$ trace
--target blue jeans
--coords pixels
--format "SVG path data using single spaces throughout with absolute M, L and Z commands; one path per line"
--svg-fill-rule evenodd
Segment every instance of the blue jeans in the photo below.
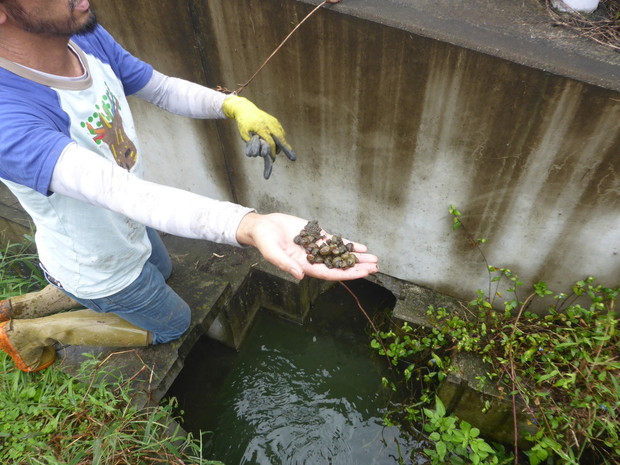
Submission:
M 152 245 L 152 253 L 138 278 L 126 288 L 113 295 L 96 299 L 84 299 L 78 298 L 64 290 L 64 292 L 87 308 L 103 313 L 113 313 L 133 324 L 152 333 L 153 344 L 161 344 L 177 339 L 188 329 L 191 319 L 191 311 L 188 304 L 181 299 L 166 283 L 172 271 L 172 264 L 166 248 L 156 231 L 147 227 L 147 233 Z

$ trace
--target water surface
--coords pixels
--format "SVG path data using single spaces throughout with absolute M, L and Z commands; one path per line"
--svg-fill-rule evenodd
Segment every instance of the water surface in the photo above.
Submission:
M 202 340 L 186 363 L 185 369 L 173 387 L 171 394 L 178 397 L 186 422 L 183 427 L 191 431 L 211 431 L 205 451 L 209 457 L 223 461 L 228 465 L 319 465 L 323 464 L 348 465 L 398 464 L 399 453 L 406 457 L 418 445 L 397 429 L 383 427 L 382 416 L 388 404 L 390 392 L 382 386 L 381 379 L 387 367 L 387 361 L 375 355 L 369 347 L 369 337 L 366 331 L 367 321 L 349 294 L 340 286 L 336 286 L 317 301 L 306 324 L 302 326 L 286 321 L 265 311 L 261 312 L 239 353 L 207 339 Z M 372 312 L 387 304 L 386 296 L 378 293 L 379 287 L 365 281 L 348 284 L 361 299 L 365 310 Z

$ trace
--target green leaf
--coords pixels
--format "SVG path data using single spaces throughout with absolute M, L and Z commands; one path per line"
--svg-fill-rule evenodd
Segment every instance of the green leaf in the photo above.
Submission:
M 446 410 L 444 405 L 440 398 L 437 395 L 435 398 L 437 416 L 442 417 L 444 417 L 446 413 Z
M 440 441 L 435 444 L 436 451 L 439 459 L 440 461 L 444 460 L 447 453 L 447 446 L 444 442 Z
M 541 383 L 550 379 L 558 375 L 559 373 L 560 372 L 556 369 L 552 370 L 552 371 L 537 378 L 537 382 L 540 383 Z

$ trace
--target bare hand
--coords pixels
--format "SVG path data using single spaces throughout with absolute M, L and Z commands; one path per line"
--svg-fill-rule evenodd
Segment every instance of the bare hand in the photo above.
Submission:
M 304 219 L 289 215 L 277 213 L 262 215 L 255 213 L 250 213 L 243 218 L 237 230 L 237 238 L 240 243 L 256 247 L 267 261 L 298 279 L 308 276 L 326 280 L 339 281 L 363 278 L 378 271 L 378 257 L 368 253 L 366 246 L 353 242 L 355 254 L 360 262 L 348 269 L 328 268 L 322 264 L 310 264 L 307 260 L 305 250 L 293 242 L 294 237 L 302 230 L 307 223 Z M 326 232 L 326 237 L 331 237 Z

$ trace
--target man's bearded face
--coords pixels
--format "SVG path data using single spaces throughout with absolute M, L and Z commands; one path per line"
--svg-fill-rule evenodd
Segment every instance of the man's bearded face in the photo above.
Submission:
M 57 36 L 68 36 L 93 31 L 97 25 L 96 13 L 91 9 L 84 11 L 78 11 L 75 7 L 83 0 L 6 0 L 2 3 L 10 18 L 25 31 L 30 33 Z

